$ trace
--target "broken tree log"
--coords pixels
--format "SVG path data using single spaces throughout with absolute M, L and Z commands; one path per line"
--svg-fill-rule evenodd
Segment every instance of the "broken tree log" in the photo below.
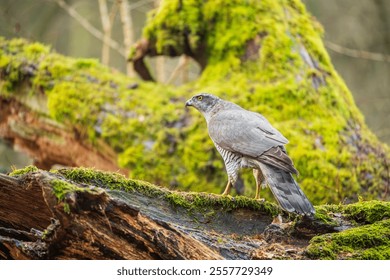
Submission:
M 89 169 L 63 169 L 49 172 L 40 170 L 35 167 L 28 167 L 6 175 L 0 174 L 0 259 L 283 259 L 358 258 L 362 256 L 381 259 L 389 257 L 389 232 L 390 203 L 375 201 L 358 203 L 345 206 L 333 205 L 318 207 L 316 216 L 312 219 L 304 218 L 287 214 L 274 204 L 239 196 L 233 197 L 202 193 L 179 192 L 156 186 L 146 182 L 128 179 L 116 173 L 107 173 Z M 278 215 L 283 215 L 284 224 L 276 224 L 271 221 Z M 332 246 L 335 239 L 339 246 L 331 251 L 324 245 Z M 374 226 L 379 234 L 372 232 Z M 347 246 L 355 246 L 353 251 Z
M 0 258 L 21 259 L 166 259 L 221 259 L 220 255 L 194 239 L 161 220 L 156 220 L 141 213 L 137 207 L 113 198 L 104 190 L 92 186 L 80 188 L 67 182 L 58 175 L 45 172 L 35 172 L 21 178 L 1 177 L 1 243 Z M 68 192 L 64 201 L 57 203 L 56 192 Z

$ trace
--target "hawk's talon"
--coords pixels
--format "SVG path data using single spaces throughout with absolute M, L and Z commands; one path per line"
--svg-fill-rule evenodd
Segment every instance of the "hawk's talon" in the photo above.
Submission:
M 223 193 L 221 194 L 224 196 L 229 195 L 229 194 L 231 190 L 232 184 L 230 180 L 229 180 L 225 189 Z

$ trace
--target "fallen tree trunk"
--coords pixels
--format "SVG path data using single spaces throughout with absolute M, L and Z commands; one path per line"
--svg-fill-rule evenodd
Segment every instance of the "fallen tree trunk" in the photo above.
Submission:
M 24 170 L 16 171 L 10 176 L 0 174 L 0 259 L 276 259 L 330 258 L 326 254 L 322 255 L 316 246 L 317 239 L 358 229 L 362 233 L 364 227 L 357 224 L 370 222 L 377 227 L 390 216 L 390 204 L 385 202 L 378 202 L 368 210 L 362 204 L 351 208 L 361 209 L 357 213 L 340 207 L 317 208 L 317 213 L 314 219 L 289 216 L 272 203 L 258 201 L 244 197 L 227 197 L 203 193 L 175 192 L 143 182 L 126 179 L 118 174 L 104 173 L 87 169 L 65 169 L 54 172 L 41 171 L 34 167 L 29 167 Z M 384 247 L 375 236 L 377 243 L 363 249 L 382 251 Z M 279 214 L 283 215 L 284 223 L 280 224 L 272 223 L 273 218 Z M 361 255 L 357 248 L 356 256 L 351 252 L 351 259 Z M 335 251 L 335 258 L 344 255 Z M 382 230 L 390 232 L 386 224 Z M 321 244 L 324 252 L 328 252 L 325 246 Z M 373 212 L 375 207 L 379 213 Z
M 2 176 L 0 180 L 1 192 L 0 196 L 1 206 L 1 211 L 0 215 L 1 225 L 0 233 L 1 237 L 0 257 L 10 259 L 221 259 L 220 255 L 203 244 L 167 223 L 142 214 L 138 208 L 115 199 L 99 188 L 89 188 L 84 191 L 73 193 L 66 198 L 66 202 L 58 203 L 50 183 L 59 179 L 54 175 L 44 172 L 36 172 L 19 179 Z M 64 205 L 70 205 L 69 212 Z

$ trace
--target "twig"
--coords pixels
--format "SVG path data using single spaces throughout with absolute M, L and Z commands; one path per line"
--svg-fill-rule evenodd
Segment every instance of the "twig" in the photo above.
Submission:
M 129 9 L 129 11 L 137 9 L 141 7 L 150 2 L 155 1 L 156 3 L 156 0 L 141 0 L 140 1 L 130 4 Z M 160 0 L 157 0 L 158 1 Z
M 360 50 L 352 49 L 333 43 L 329 41 L 325 41 L 325 46 L 331 50 L 338 53 L 348 56 L 358 58 L 377 61 L 386 62 L 390 62 L 390 55 L 365 51 Z
M 118 7 L 117 2 L 114 2 L 111 9 L 109 16 L 110 25 L 112 29 L 117 12 Z
M 62 8 L 72 17 L 79 22 L 81 26 L 98 39 L 102 41 L 104 41 L 104 35 L 101 31 L 96 28 L 83 17 L 72 7 L 68 5 L 65 1 L 61 0 L 53 0 Z M 123 47 L 117 42 L 111 38 L 107 41 L 107 42 L 111 48 L 115 50 L 124 57 L 127 58 L 127 53 Z
M 165 57 L 163 56 L 157 56 L 156 59 L 156 80 L 159 82 L 163 82 L 166 80 L 165 69 Z
M 187 60 L 186 62 L 183 66 L 182 71 L 182 80 L 183 84 L 187 83 L 189 80 L 189 61 L 190 61 L 187 56 Z
M 167 81 L 166 83 L 169 84 L 176 79 L 182 69 L 186 69 L 185 68 L 189 61 L 189 57 L 185 55 L 182 55 L 180 58 L 178 63 L 176 67 L 173 71 L 171 75 Z

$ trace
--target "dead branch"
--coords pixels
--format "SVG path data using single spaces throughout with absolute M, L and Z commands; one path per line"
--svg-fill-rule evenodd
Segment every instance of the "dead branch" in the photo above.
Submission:
M 173 71 L 166 83 L 169 84 L 173 82 L 178 76 L 181 72 L 183 72 L 183 76 L 184 78 L 184 73 L 189 62 L 189 57 L 185 55 L 182 55 L 180 58 L 178 63 L 176 67 Z
M 366 51 L 353 49 L 342 46 L 329 41 L 325 41 L 325 46 L 331 50 L 340 54 L 352 57 L 370 60 L 385 62 L 390 62 L 390 55 L 383 54 L 379 53 L 370 52 Z
M 62 8 L 73 18 L 86 30 L 92 35 L 103 42 L 104 42 L 104 35 L 101 31 L 96 28 L 88 21 L 82 16 L 72 7 L 68 5 L 65 1 L 61 0 L 53 0 Z M 127 58 L 127 51 L 116 41 L 111 38 L 107 39 L 107 43 L 110 47 L 116 51 L 124 57 Z

